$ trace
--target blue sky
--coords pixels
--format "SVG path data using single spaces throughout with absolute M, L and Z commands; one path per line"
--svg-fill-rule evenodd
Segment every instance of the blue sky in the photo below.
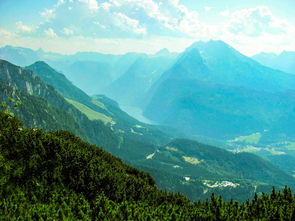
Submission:
M 165 47 L 172 51 L 182 51 L 194 41 L 216 39 L 225 41 L 246 55 L 252 55 L 262 51 L 279 53 L 284 50 L 295 50 L 295 0 L 153 0 L 48 0 L 44 1 L 36 0 L 0 0 L 0 46 L 8 45 L 28 47 L 35 49 L 42 48 L 47 51 L 63 53 L 73 53 L 79 51 L 97 51 L 107 53 L 124 53 L 132 51 L 153 53 Z

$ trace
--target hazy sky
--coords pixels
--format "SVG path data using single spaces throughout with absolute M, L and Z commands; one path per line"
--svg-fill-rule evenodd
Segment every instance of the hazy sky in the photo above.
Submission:
M 195 41 L 214 39 L 222 40 L 228 43 L 245 54 L 250 55 L 263 51 L 279 53 L 284 50 L 295 50 L 295 0 L 45 0 L 0 0 L 0 46 L 8 45 L 28 47 L 34 49 L 43 48 L 44 50 L 62 53 L 73 53 L 79 51 L 97 51 L 107 53 L 123 53 L 131 51 L 153 53 L 165 47 L 173 51 L 181 51 Z

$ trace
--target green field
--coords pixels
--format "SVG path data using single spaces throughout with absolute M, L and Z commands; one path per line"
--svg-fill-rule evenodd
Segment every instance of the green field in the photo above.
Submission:
M 116 123 L 111 118 L 103 114 L 93 110 L 85 105 L 73 100 L 66 98 L 66 99 L 69 103 L 73 105 L 79 110 L 83 113 L 91 120 L 99 120 L 105 123 L 106 124 L 110 123 L 112 124 Z
M 253 134 L 246 136 L 242 136 L 238 137 L 233 140 L 229 141 L 232 142 L 241 142 L 254 144 L 258 144 L 260 140 L 262 135 L 260 134 L 262 133 L 253 133 Z

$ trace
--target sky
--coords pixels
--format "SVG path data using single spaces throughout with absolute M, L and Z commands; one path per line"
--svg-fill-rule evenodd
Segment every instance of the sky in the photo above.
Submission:
M 270 52 L 279 53 L 283 51 L 295 51 L 295 0 L 45 0 L 0 0 L 0 46 L 10 45 L 37 49 L 41 48 L 46 51 L 56 52 L 64 54 L 69 54 L 81 51 L 95 51 L 105 53 L 120 54 L 130 52 L 154 53 L 163 48 L 178 52 L 182 51 L 195 41 L 222 40 L 229 44 L 244 54 L 250 56 L 260 52 Z

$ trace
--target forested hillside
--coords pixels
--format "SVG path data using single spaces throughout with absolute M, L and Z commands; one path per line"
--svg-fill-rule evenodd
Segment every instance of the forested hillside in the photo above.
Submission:
M 295 198 L 292 194 L 290 189 L 286 188 L 281 192 L 273 191 L 270 195 L 264 194 L 260 196 L 255 195 L 254 200 L 241 203 L 234 201 L 225 202 L 220 198 L 212 195 L 210 200 L 203 202 L 191 202 L 181 194 L 173 194 L 161 191 L 156 188 L 154 180 L 147 174 L 124 164 L 117 158 L 94 146 L 84 142 L 70 133 L 65 131 L 45 133 L 41 130 L 23 128 L 21 122 L 8 113 L 0 112 L 0 172 L 1 176 L 0 189 L 0 220 L 12 220 L 16 219 L 25 220 L 139 220 L 256 220 L 295 220 Z

